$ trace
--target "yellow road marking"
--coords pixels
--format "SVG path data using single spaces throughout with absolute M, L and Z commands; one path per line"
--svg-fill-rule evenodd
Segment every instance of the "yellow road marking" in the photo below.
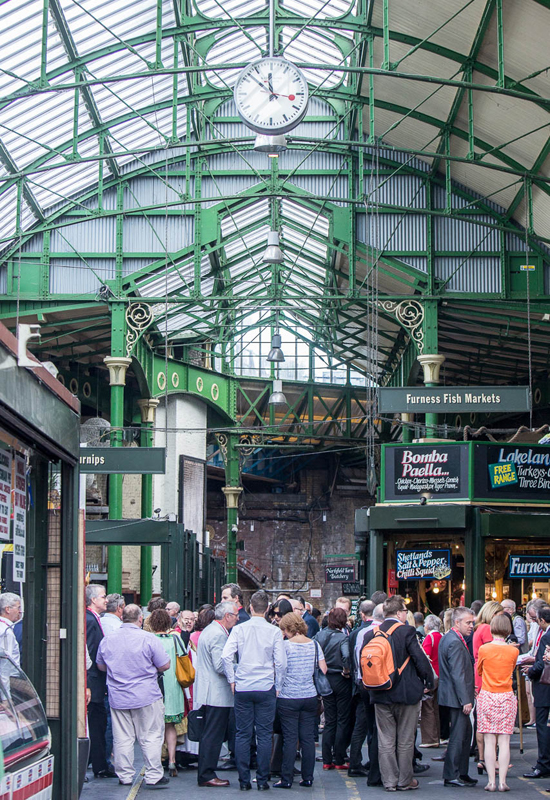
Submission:
M 131 788 L 126 800 L 135 800 L 141 786 L 145 773 L 145 764 L 141 770 L 139 774 L 136 778 Z
M 525 778 L 522 776 L 517 776 L 519 780 L 528 784 L 543 796 L 548 798 L 548 794 L 545 789 L 538 788 L 538 786 L 530 780 Z

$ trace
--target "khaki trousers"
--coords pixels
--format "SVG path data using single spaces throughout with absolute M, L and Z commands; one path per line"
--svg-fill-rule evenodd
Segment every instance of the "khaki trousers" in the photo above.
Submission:
M 421 705 L 420 727 L 422 744 L 435 744 L 439 745 L 440 737 L 440 727 L 439 708 L 437 698 L 437 689 L 434 689 L 431 697 L 422 700 Z
M 386 704 L 376 703 L 375 708 L 377 729 L 378 733 L 378 749 L 379 765 L 383 784 L 385 788 L 406 787 L 413 781 L 413 767 L 414 745 L 418 720 L 420 702 L 413 705 L 397 704 Z
M 146 769 L 145 774 L 145 784 L 154 784 L 164 776 L 164 771 L 161 764 L 161 752 L 165 733 L 163 700 L 159 699 L 155 703 L 141 708 L 131 709 L 115 709 L 111 707 L 114 751 L 114 764 L 115 770 L 121 782 L 128 784 L 132 783 L 135 775 L 134 762 L 134 745 L 136 737 L 140 745 L 144 759 Z

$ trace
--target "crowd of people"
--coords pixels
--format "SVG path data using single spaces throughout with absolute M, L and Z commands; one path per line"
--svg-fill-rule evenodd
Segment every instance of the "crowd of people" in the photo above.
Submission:
M 204 605 L 195 612 L 158 597 L 150 602 L 146 612 L 96 584 L 86 587 L 90 758 L 94 775 L 132 785 L 134 778 L 134 747 L 136 738 L 144 755 L 146 788 L 163 788 L 184 769 L 194 769 L 199 787 L 228 787 L 227 771 L 237 772 L 240 790 L 290 789 L 297 774 L 301 788 L 313 786 L 317 741 L 322 737 L 320 756 L 323 770 L 345 770 L 347 775 L 392 792 L 419 789 L 418 776 L 431 768 L 422 761 L 422 748 L 447 746 L 442 756 L 444 786 L 474 788 L 479 781 L 469 775 L 470 757 L 476 755 L 478 774 L 487 773 L 486 791 L 508 791 L 507 776 L 510 760 L 510 736 L 519 723 L 517 696 L 527 678 L 530 720 L 537 727 L 538 761 L 526 778 L 550 777 L 550 738 L 547 725 L 550 708 L 550 687 L 540 680 L 550 656 L 550 606 L 540 599 L 528 603 L 524 620 L 511 600 L 447 609 L 439 616 L 410 613 L 403 597 L 379 591 L 359 605 L 357 618 L 352 620 L 350 599 L 342 596 L 324 615 L 300 596 L 281 594 L 272 604 L 264 590 L 253 594 L 246 612 L 239 585 L 226 584 L 218 605 Z M 368 747 L 368 760 L 363 764 L 363 747 Z

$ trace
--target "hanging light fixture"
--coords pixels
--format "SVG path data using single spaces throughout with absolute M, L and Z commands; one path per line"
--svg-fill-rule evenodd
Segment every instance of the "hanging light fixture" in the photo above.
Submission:
M 257 152 L 265 153 L 272 158 L 276 158 L 288 149 L 287 146 L 286 137 L 284 134 L 274 135 L 257 134 L 253 150 Z
M 281 334 L 275 333 L 272 338 L 271 349 L 267 357 L 267 362 L 284 362 L 285 358 L 284 354 L 281 348 L 282 344 Z
M 273 391 L 269 398 L 268 403 L 270 405 L 287 405 L 287 401 L 285 396 L 282 390 L 282 379 L 274 379 L 273 384 Z
M 281 264 L 284 260 L 283 254 L 280 248 L 279 237 L 279 233 L 273 230 L 268 233 L 268 245 L 262 259 L 263 263 L 274 264 Z

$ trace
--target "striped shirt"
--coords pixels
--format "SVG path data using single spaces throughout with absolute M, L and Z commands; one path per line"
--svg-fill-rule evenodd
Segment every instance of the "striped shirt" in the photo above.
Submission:
M 317 691 L 314 684 L 313 677 L 315 658 L 314 646 L 318 647 L 318 661 L 325 660 L 321 647 L 316 643 L 312 641 L 305 643 L 297 643 L 285 640 L 284 645 L 287 658 L 287 665 L 284 682 L 279 697 L 286 699 L 303 699 L 317 696 Z

